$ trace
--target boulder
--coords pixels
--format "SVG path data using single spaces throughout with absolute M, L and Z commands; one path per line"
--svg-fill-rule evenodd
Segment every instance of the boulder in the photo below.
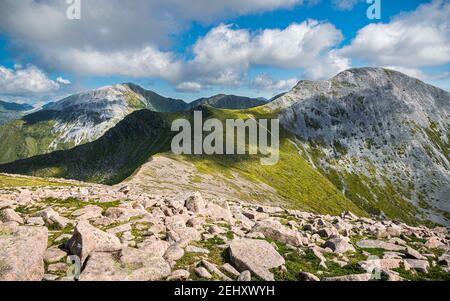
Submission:
M 239 239 L 231 242 L 229 249 L 230 261 L 237 270 L 242 272 L 248 270 L 262 279 L 266 281 L 274 281 L 274 276 L 270 271 L 271 269 L 279 267 L 285 264 L 285 260 L 275 249 L 271 244 L 266 241 L 261 240 L 243 239 Z
M 345 253 L 350 251 L 354 252 L 355 248 L 350 244 L 348 239 L 343 237 L 337 236 L 332 236 L 330 239 L 325 242 L 324 247 L 325 248 L 329 248 L 335 253 Z
M 241 275 L 240 274 L 233 266 L 228 263 L 225 263 L 225 264 L 221 266 L 222 270 L 236 278 L 237 278 Z
M 43 279 L 44 275 L 44 254 L 47 248 L 48 236 L 48 230 L 44 227 L 40 227 L 18 226 L 14 223 L 0 224 L 0 281 L 39 281 Z
M 358 265 L 368 273 L 373 273 L 374 271 L 389 270 L 395 269 L 400 267 L 403 260 L 399 259 L 368 259 L 368 260 L 360 262 Z
M 445 246 L 445 244 L 440 241 L 438 237 L 430 237 L 424 244 L 424 246 L 429 249 L 432 249 L 441 248 Z
M 428 273 L 428 270 L 430 266 L 428 261 L 426 260 L 409 259 L 405 259 L 405 261 L 409 266 L 411 268 L 419 272 L 426 273 Z
M 352 281 L 359 282 L 363 282 L 371 280 L 372 276 L 371 274 L 367 273 L 365 274 L 357 274 L 349 275 L 334 277 L 328 277 L 323 279 L 323 281 L 334 281 L 345 282 Z
M 120 250 L 122 248 L 120 240 L 116 236 L 112 235 L 92 226 L 86 221 L 79 221 L 75 229 L 74 233 L 71 239 L 66 243 L 66 247 L 70 252 L 71 254 L 76 255 L 80 258 L 82 264 L 92 252 L 112 252 Z
M 288 228 L 282 225 L 278 221 L 268 220 L 263 220 L 265 221 L 260 221 L 256 223 L 252 230 L 253 232 L 257 232 L 261 233 L 266 237 L 283 243 L 292 245 L 298 247 L 303 245 L 302 238 L 299 232 Z
M 183 248 L 182 249 L 178 243 L 174 243 L 168 248 L 163 257 L 165 259 L 169 262 L 177 261 L 183 257 L 185 252 Z
M 402 246 L 387 242 L 378 240 L 363 240 L 356 243 L 359 248 L 366 249 L 382 249 L 388 251 L 403 251 L 407 248 L 404 246 Z
M 234 222 L 233 215 L 230 210 L 227 203 L 224 203 L 223 206 L 218 205 L 213 203 L 209 203 L 207 207 L 206 214 L 206 215 L 214 221 L 223 221 L 231 225 L 234 225 Z
M 170 243 L 166 241 L 158 240 L 153 237 L 154 238 L 147 239 L 142 242 L 142 243 L 138 244 L 138 248 L 147 254 L 146 256 L 150 256 L 163 257 L 170 245 Z
M 299 272 L 297 275 L 297 279 L 300 281 L 320 281 L 320 279 L 316 276 L 310 273 L 304 272 Z
M 422 260 L 426 260 L 427 258 L 419 253 L 419 252 L 412 248 L 408 246 L 406 249 L 405 254 L 408 257 L 414 259 Z
M 196 269 L 195 267 L 195 272 L 197 275 L 198 276 L 205 279 L 212 279 L 212 275 L 208 272 L 206 268 L 202 267 L 197 267 Z
M 216 275 L 223 281 L 231 281 L 232 279 L 227 276 L 222 272 L 218 269 L 216 265 L 205 260 L 202 260 L 202 264 L 211 274 L 215 274 Z
M 162 257 L 149 257 L 144 253 L 137 249 L 125 248 L 117 254 L 110 253 L 98 252 L 92 253 L 87 261 L 86 266 L 80 277 L 80 281 L 153 281 L 162 280 L 169 276 L 171 271 L 167 262 Z
M 19 224 L 23 224 L 24 222 L 23 218 L 22 218 L 12 209 L 5 209 L 1 211 L 0 212 L 0 221 L 4 222 L 5 223 L 11 222 L 15 222 Z
M 251 272 L 249 271 L 245 271 L 241 273 L 238 278 L 237 281 L 246 282 L 251 281 Z
M 72 213 L 72 216 L 76 217 L 77 220 L 89 220 L 102 217 L 102 214 L 103 210 L 101 207 L 93 205 L 89 205 L 85 207 L 77 210 Z
M 185 202 L 185 207 L 190 211 L 196 213 L 201 213 L 205 211 L 205 203 L 202 196 L 199 192 L 196 192 L 188 197 Z
M 40 217 L 42 217 L 47 226 L 53 226 L 62 229 L 66 228 L 67 226 L 70 222 L 67 218 L 60 216 L 59 213 L 54 210 L 51 207 L 46 209 L 39 214 Z
M 26 224 L 32 226 L 45 226 L 45 223 L 42 217 L 31 217 L 26 219 Z
M 190 275 L 189 271 L 180 269 L 182 270 L 177 270 L 172 272 L 170 275 L 166 280 L 169 281 L 185 281 L 189 279 Z
M 46 250 L 44 257 L 44 261 L 47 263 L 53 263 L 58 262 L 62 259 L 67 256 L 67 253 L 55 246 L 53 246 Z

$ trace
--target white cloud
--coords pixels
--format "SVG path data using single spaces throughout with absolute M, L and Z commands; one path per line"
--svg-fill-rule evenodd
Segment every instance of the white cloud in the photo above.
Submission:
M 260 65 L 266 65 L 283 68 L 305 68 L 305 74 L 315 79 L 328 77 L 349 67 L 347 59 L 339 57 L 332 49 L 343 39 L 341 32 L 329 23 L 323 23 L 313 20 L 309 20 L 299 24 L 293 24 L 284 29 L 268 29 L 254 33 L 244 29 L 236 29 L 229 25 L 222 24 L 214 28 L 205 36 L 197 41 L 193 48 L 195 58 L 188 62 L 187 68 L 190 76 L 205 84 L 218 85 L 236 85 L 241 84 L 251 66 Z
M 355 5 L 360 2 L 365 2 L 365 0 L 332 0 L 332 3 L 336 9 L 347 11 L 348 10 L 352 10 Z
M 414 12 L 400 15 L 387 24 L 371 24 L 361 29 L 351 44 L 339 51 L 339 55 L 366 60 L 371 64 L 380 65 L 390 65 L 408 67 L 435 66 L 450 63 L 450 2 L 438 0 L 431 3 L 421 5 Z
M 30 66 L 23 68 L 17 64 L 13 69 L 11 69 L 0 66 L 0 94 L 5 95 L 26 96 L 34 94 L 41 94 L 54 92 L 60 88 L 58 83 L 50 79 L 40 70 L 34 66 Z
M 0 31 L 10 36 L 26 49 L 34 52 L 39 51 L 44 54 L 46 50 L 87 49 L 95 51 L 120 51 L 142 48 L 149 45 L 169 45 L 171 35 L 176 34 L 188 28 L 191 21 L 210 22 L 229 16 L 249 14 L 283 8 L 290 8 L 296 5 L 302 4 L 303 0 L 217 0 L 211 1 L 189 0 L 135 0 L 131 1 L 115 0 L 82 0 L 81 11 L 81 20 L 67 20 L 66 13 L 68 6 L 64 0 L 20 0 L 1 0 L 0 5 Z
M 176 91 L 179 92 L 186 92 L 197 93 L 201 91 L 203 87 L 202 86 L 202 85 L 196 82 L 183 82 L 176 86 Z
M 182 62 L 177 60 L 173 54 L 169 52 L 163 52 L 153 47 L 148 46 L 140 49 L 136 49 L 119 51 L 107 51 L 85 50 L 72 49 L 72 50 L 59 57 L 55 56 L 55 63 L 60 67 L 66 70 L 74 72 L 78 74 L 100 76 L 108 76 L 119 75 L 135 77 L 157 77 L 174 81 L 179 78 L 182 66 Z
M 69 85 L 71 83 L 70 80 L 65 79 L 60 76 L 60 77 L 57 78 L 56 81 L 57 82 L 64 85 Z
M 261 91 L 269 91 L 275 93 L 287 91 L 291 90 L 298 82 L 298 79 L 293 78 L 284 80 L 275 80 L 268 74 L 261 74 L 255 77 L 251 83 L 251 87 L 256 90 Z

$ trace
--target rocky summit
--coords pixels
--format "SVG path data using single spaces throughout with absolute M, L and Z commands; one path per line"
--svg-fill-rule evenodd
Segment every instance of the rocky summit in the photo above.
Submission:
M 0 191 L 0 280 L 67 281 L 75 280 L 86 281 L 121 280 L 145 281 L 164 280 L 175 281 L 198 280 L 249 281 L 254 280 L 345 281 L 387 280 L 392 281 L 423 280 L 450 280 L 450 245 L 448 229 L 443 227 L 429 228 L 422 226 L 415 227 L 385 219 L 372 219 L 345 212 L 337 216 L 321 215 L 275 207 L 262 206 L 244 202 L 205 198 L 198 192 L 186 191 L 176 196 L 147 194 L 132 186 L 105 186 L 72 181 L 54 180 L 57 181 L 33 187 L 3 187 Z M 40 179 L 20 177 L 35 182 Z

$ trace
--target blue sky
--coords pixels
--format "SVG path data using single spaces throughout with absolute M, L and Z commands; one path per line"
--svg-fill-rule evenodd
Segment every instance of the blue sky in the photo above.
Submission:
M 70 20 L 65 16 L 68 6 L 65 0 L 1 0 L 0 5 L 0 99 L 33 103 L 54 100 L 75 92 L 123 82 L 133 82 L 164 95 L 189 101 L 219 93 L 235 94 L 267 98 L 289 89 L 300 79 L 326 79 L 347 68 L 365 66 L 389 67 L 403 72 L 450 91 L 450 2 L 445 0 L 381 0 L 381 20 L 369 20 L 365 14 L 370 5 L 364 0 L 160 0 L 136 0 L 131 2 L 118 0 L 81 0 L 81 20 Z

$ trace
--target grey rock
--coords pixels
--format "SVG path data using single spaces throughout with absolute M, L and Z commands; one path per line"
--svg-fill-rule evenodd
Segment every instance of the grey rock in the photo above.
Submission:
M 243 271 L 248 270 L 262 279 L 268 281 L 274 281 L 274 276 L 270 271 L 271 269 L 279 267 L 285 264 L 284 258 L 275 250 L 273 246 L 266 241 L 261 240 L 239 239 L 231 242 L 229 249 L 230 258 L 233 265 L 238 271 Z

